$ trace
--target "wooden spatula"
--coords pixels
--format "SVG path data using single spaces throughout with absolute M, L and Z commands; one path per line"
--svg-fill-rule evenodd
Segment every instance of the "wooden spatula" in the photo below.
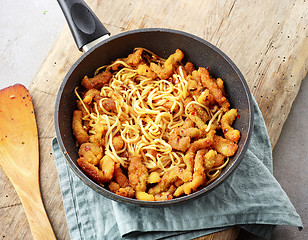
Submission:
M 0 165 L 12 183 L 20 199 L 25 211 L 31 230 L 34 239 L 56 239 L 52 228 L 44 208 L 40 192 L 39 179 L 39 156 L 38 133 L 32 101 L 28 91 L 23 85 L 17 84 L 16 85 L 0 90 Z

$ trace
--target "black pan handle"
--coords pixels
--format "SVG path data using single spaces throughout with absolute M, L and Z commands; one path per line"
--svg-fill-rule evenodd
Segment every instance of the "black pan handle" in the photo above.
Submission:
M 104 36 L 109 36 L 110 34 L 108 30 L 104 26 L 94 13 L 83 0 L 57 0 L 62 10 L 67 21 L 75 41 L 77 46 L 79 50 L 88 50 L 83 46 L 85 46 Z

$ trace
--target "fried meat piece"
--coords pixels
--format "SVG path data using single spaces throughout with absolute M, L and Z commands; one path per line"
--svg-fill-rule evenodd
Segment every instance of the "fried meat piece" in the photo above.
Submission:
M 90 163 L 94 165 L 97 165 L 102 157 L 103 156 L 103 152 L 101 147 L 96 144 L 92 143 L 83 143 L 80 147 L 78 152 L 80 157 L 82 157 Z
M 116 163 L 114 169 L 114 178 L 116 182 L 119 186 L 120 188 L 124 188 L 129 186 L 129 181 L 125 174 L 122 171 L 121 166 L 120 168 L 120 163 Z
M 108 129 L 109 128 L 105 125 L 100 123 L 96 123 L 91 129 L 93 134 L 91 136 L 90 134 L 89 141 L 92 143 L 94 143 L 100 146 L 104 146 L 105 144 L 105 136 Z
M 188 150 L 187 149 L 187 153 L 195 153 L 197 150 L 207 148 L 213 144 L 213 140 L 215 135 L 215 131 L 214 130 L 210 130 L 206 137 L 193 142 L 190 146 Z
M 217 78 L 216 81 L 217 85 L 222 92 L 224 96 L 225 94 L 225 92 L 223 80 L 221 78 Z
M 161 180 L 160 174 L 157 172 L 151 172 L 148 178 L 147 182 L 151 184 L 160 182 Z
M 118 190 L 120 189 L 120 185 L 117 183 L 113 181 L 111 181 L 108 186 L 110 191 L 114 192 L 114 193 Z
M 152 71 L 148 65 L 144 64 L 139 64 L 141 65 L 138 65 L 137 69 L 137 73 L 140 75 L 153 79 L 154 79 L 158 76 L 155 74 L 156 73 Z
M 115 163 L 114 161 L 110 156 L 106 155 L 100 160 L 99 164 L 99 168 L 102 172 L 104 176 L 105 180 L 105 182 L 110 182 L 113 177 L 115 165 Z
M 182 137 L 180 134 L 181 131 L 180 128 L 175 128 L 173 132 L 172 131 L 169 137 L 169 142 L 168 142 L 174 150 L 175 149 L 184 152 L 187 150 L 190 144 L 191 139 L 187 136 L 186 137 Z
M 112 179 L 114 170 L 114 162 L 110 157 L 106 156 L 105 156 L 100 160 L 99 167 L 99 168 L 87 161 L 85 157 L 80 157 L 77 161 L 78 164 L 85 173 L 92 179 L 99 184 L 108 182 Z
M 82 119 L 83 115 L 82 111 L 78 110 L 76 110 L 73 112 L 73 116 L 72 125 L 73 133 L 78 143 L 78 144 L 82 144 L 88 142 L 89 138 L 89 136 L 87 132 L 83 127 Z
M 198 150 L 196 155 L 195 158 L 194 169 L 192 181 L 187 182 L 182 185 L 179 187 L 177 189 L 173 195 L 177 197 L 185 193 L 187 195 L 195 191 L 201 186 L 205 184 L 206 178 L 205 172 L 204 161 L 205 155 L 207 150 L 203 149 L 202 150 Z
M 178 178 L 185 182 L 189 181 L 192 177 L 192 173 L 184 169 L 180 169 L 179 167 L 174 167 L 166 172 L 163 176 L 160 182 L 155 186 L 149 189 L 149 194 L 155 195 L 160 193 L 162 192 L 166 192 L 170 187 Z
M 89 104 L 83 103 L 81 103 L 83 102 L 78 100 L 77 103 L 77 107 L 81 112 L 82 110 L 82 115 L 83 117 L 88 115 L 88 112 L 90 112 L 91 108 Z
M 191 75 L 194 70 L 195 70 L 194 66 L 191 62 L 187 62 L 184 67 L 184 69 L 187 75 Z
M 186 136 L 192 139 L 193 138 L 198 139 L 202 137 L 203 135 L 204 137 L 204 134 L 200 129 L 196 128 L 189 128 L 184 130 L 183 131 L 183 136 Z
M 207 107 L 211 106 L 209 105 L 214 105 L 215 103 L 214 99 L 212 95 L 208 89 L 206 89 L 202 91 L 197 100 L 200 103 L 206 106 Z
M 121 136 L 119 135 L 117 135 L 113 137 L 112 141 L 113 147 L 114 147 L 116 151 L 120 151 L 123 147 L 124 146 L 124 142 Z
M 203 136 L 204 136 L 204 133 L 199 129 L 194 127 L 194 123 L 189 119 L 187 119 L 182 127 L 175 128 L 170 134 L 168 143 L 173 147 L 171 148 L 184 152 L 188 149 L 191 142 L 191 139 L 198 139 Z
M 168 79 L 173 73 L 174 68 L 178 62 L 182 60 L 184 56 L 183 52 L 181 50 L 177 49 L 175 53 L 170 55 L 163 65 L 164 66 L 160 66 L 152 62 L 150 65 L 151 70 L 156 73 L 159 78 L 162 79 Z
M 83 98 L 83 102 L 87 104 L 91 104 L 96 95 L 100 96 L 100 91 L 96 89 L 92 88 L 93 89 L 90 89 L 85 93 Z
M 146 192 L 138 191 L 136 191 L 135 196 L 138 200 L 147 201 L 154 201 L 155 199 L 153 195 Z
M 207 125 L 194 111 L 188 114 L 188 118 L 191 119 L 202 132 L 205 132 L 206 128 L 207 130 Z
M 224 96 L 222 91 L 221 90 L 218 86 L 216 82 L 210 76 L 208 70 L 207 70 L 204 68 L 200 67 L 198 71 L 200 72 L 201 76 L 201 81 L 203 86 L 209 89 L 210 92 L 213 96 L 215 101 L 226 111 L 228 110 L 230 106 L 229 102 L 225 96 Z
M 119 187 L 121 186 L 117 183 L 112 181 L 109 184 L 109 190 L 117 194 L 118 195 L 130 198 L 133 198 L 135 196 L 135 192 L 132 187 L 128 186 L 124 187 Z
M 133 188 L 129 186 L 124 188 L 119 188 L 115 193 L 118 195 L 125 197 L 132 198 L 135 196 L 135 192 Z
M 102 102 L 102 106 L 106 111 L 110 112 L 114 112 L 116 109 L 116 104 L 114 100 L 109 98 L 107 99 L 103 99 Z
M 214 150 L 209 150 L 204 156 L 204 162 L 205 172 L 207 172 L 211 169 L 212 169 L 215 163 L 215 158 L 217 154 L 218 153 Z
M 195 141 L 190 145 L 184 157 L 184 162 L 186 165 L 186 170 L 190 172 L 193 172 L 194 166 L 194 160 L 196 151 L 198 151 L 198 150 L 210 147 L 213 143 L 213 139 L 215 134 L 215 131 L 213 130 L 209 130 L 211 131 L 207 134 L 206 138 L 202 138 Z
M 133 66 L 137 66 L 142 60 L 142 57 L 143 49 L 137 49 L 136 51 L 131 54 L 129 54 L 127 58 L 124 59 L 124 63 L 125 62 L 129 65 Z
M 212 145 L 215 150 L 220 153 L 224 155 L 225 156 L 229 157 L 234 155 L 238 148 L 238 145 L 232 141 L 227 139 L 224 139 L 223 137 L 215 135 L 214 138 L 213 145 Z
M 212 167 L 218 167 L 224 164 L 224 162 L 225 156 L 219 153 L 217 153 L 214 160 L 215 160 L 214 166 Z
M 130 159 L 130 163 L 128 169 L 128 174 L 130 186 L 132 186 L 135 191 L 138 191 L 145 192 L 147 187 L 147 182 L 148 174 L 149 176 L 148 170 L 144 164 L 142 163 L 142 159 L 139 157 L 131 157 Z
M 176 190 L 176 187 L 173 185 L 171 185 L 169 189 L 165 192 L 162 192 L 158 194 L 154 195 L 155 202 L 156 201 L 164 201 L 173 199 L 173 194 Z
M 231 109 L 223 115 L 221 121 L 221 125 L 225 138 L 237 143 L 238 142 L 240 137 L 240 133 L 239 130 L 235 129 L 232 127 L 231 126 L 238 115 L 237 110 L 235 109 Z
M 186 170 L 192 173 L 193 171 L 194 165 L 194 161 L 195 153 L 193 152 L 187 152 L 184 157 L 184 162 L 186 166 Z
M 98 74 L 92 78 L 88 78 L 88 76 L 85 76 L 81 82 L 81 85 L 85 87 L 88 90 L 95 88 L 96 89 L 100 89 L 106 84 L 109 82 L 112 76 L 112 73 L 108 70 L 107 70 L 103 72 Z

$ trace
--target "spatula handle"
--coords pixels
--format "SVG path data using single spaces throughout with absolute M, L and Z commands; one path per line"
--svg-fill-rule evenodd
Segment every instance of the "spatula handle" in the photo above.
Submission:
M 38 183 L 36 183 L 29 187 L 25 186 L 22 190 L 20 187 L 15 185 L 14 188 L 15 188 L 24 208 L 30 227 L 34 240 L 52 240 L 56 239 L 54 232 L 50 223 L 43 204 Z

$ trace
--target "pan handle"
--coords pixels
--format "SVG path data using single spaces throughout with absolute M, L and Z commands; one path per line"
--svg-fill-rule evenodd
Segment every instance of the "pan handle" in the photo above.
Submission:
M 64 15 L 69 26 L 77 46 L 80 51 L 86 51 L 99 42 L 109 37 L 110 33 L 104 26 L 94 13 L 83 0 L 57 0 L 61 8 Z

